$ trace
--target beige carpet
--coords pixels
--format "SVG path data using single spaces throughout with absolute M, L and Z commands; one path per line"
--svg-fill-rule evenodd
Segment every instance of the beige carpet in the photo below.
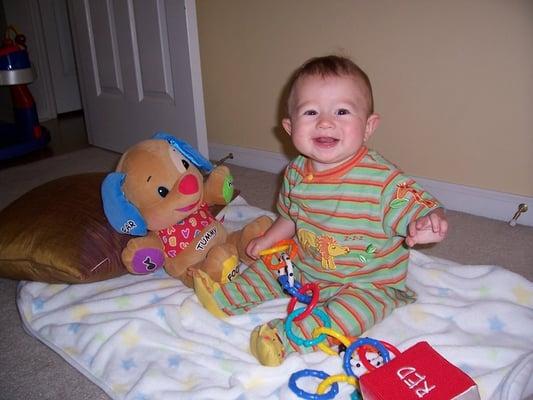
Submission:
M 57 354 L 25 333 L 22 328 L 15 303 L 17 282 L 0 278 L 0 399 L 90 399 L 95 400 L 108 398 L 102 391 L 60 358 Z M 449 217 L 451 227 L 449 236 L 445 242 L 421 250 L 428 254 L 467 264 L 497 264 L 533 280 L 533 228 L 519 225 L 512 227 L 503 222 L 451 211 Z M 77 173 L 112 170 L 118 159 L 118 154 L 94 148 L 79 151 L 21 166 L 0 170 L 0 208 L 35 186 L 58 177 Z M 267 209 L 273 209 L 276 193 L 279 183 L 279 177 L 273 174 L 239 167 L 231 166 L 237 187 L 250 204 Z

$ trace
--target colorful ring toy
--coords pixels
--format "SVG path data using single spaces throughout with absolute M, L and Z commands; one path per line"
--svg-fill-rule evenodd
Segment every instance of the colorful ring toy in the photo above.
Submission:
M 350 363 L 353 353 L 356 349 L 362 346 L 366 345 L 370 345 L 375 348 L 378 352 L 383 358 L 384 363 L 387 363 L 390 359 L 389 353 L 385 346 L 377 340 L 364 337 L 366 338 L 361 338 L 351 344 L 346 350 L 343 361 L 343 367 L 346 373 L 350 376 L 355 376 Z M 363 360 L 367 357 L 362 357 Z
M 314 346 L 326 339 L 326 334 L 321 334 L 317 337 L 313 339 L 303 339 L 297 336 L 292 332 L 291 325 L 294 319 L 305 311 L 303 307 L 297 309 L 287 316 L 285 323 L 285 328 L 287 337 L 292 341 L 298 345 L 308 347 Z M 312 313 L 318 316 L 323 323 L 326 328 L 331 328 L 331 320 L 329 316 L 323 311 L 315 308 Z
M 345 382 L 353 386 L 357 389 L 359 386 L 357 378 L 354 376 L 350 376 L 343 374 L 333 375 L 328 377 L 321 382 L 318 387 L 316 393 L 319 394 L 324 394 L 327 388 L 338 382 Z
M 318 302 L 320 289 L 316 283 L 308 283 L 298 288 L 298 293 L 305 295 L 305 292 L 312 291 L 312 296 L 304 312 L 297 317 L 294 318 L 294 321 L 299 321 L 305 318 L 310 315 L 312 311 L 315 307 Z M 292 296 L 288 304 L 287 309 L 287 314 L 291 314 L 294 310 L 294 308 L 298 299 L 296 297 Z
M 377 368 L 376 367 L 370 363 L 366 357 L 364 349 L 363 347 L 359 347 L 357 350 L 359 357 L 359 358 L 362 363 L 366 368 L 369 372 Z M 399 350 L 396 347 L 389 343 L 384 341 L 379 341 L 383 346 L 393 354 L 397 356 L 401 354 Z M 386 362 L 384 357 L 384 363 Z
M 288 239 L 279 242 L 273 247 L 264 250 L 259 253 L 261 258 L 267 267 L 271 270 L 278 270 L 286 266 L 286 263 L 282 260 L 278 258 L 278 263 L 273 265 L 272 260 L 274 254 L 284 251 L 289 250 L 288 255 L 292 259 L 296 256 L 298 248 L 294 240 Z
M 289 388 L 298 396 L 305 399 L 314 400 L 326 400 L 333 399 L 337 395 L 339 391 L 339 387 L 337 383 L 333 383 L 329 392 L 322 394 L 316 394 L 307 392 L 299 388 L 296 383 L 299 378 L 306 377 L 315 377 L 321 379 L 327 379 L 330 375 L 323 371 L 314 370 L 308 369 L 304 369 L 299 371 L 292 374 L 289 380 Z
M 320 334 L 325 334 L 333 337 L 341 342 L 344 346 L 349 347 L 352 342 L 345 336 L 332 329 L 324 327 L 318 327 L 313 330 L 312 334 L 315 338 Z M 323 352 L 329 355 L 336 356 L 339 354 L 322 342 L 317 345 Z
M 298 301 L 305 304 L 309 304 L 313 298 L 310 296 L 299 293 L 299 289 L 301 288 L 301 284 L 297 281 L 294 282 L 294 286 L 289 286 L 288 279 L 287 275 L 278 276 L 278 280 L 282 287 L 287 293 L 293 297 L 296 297 Z

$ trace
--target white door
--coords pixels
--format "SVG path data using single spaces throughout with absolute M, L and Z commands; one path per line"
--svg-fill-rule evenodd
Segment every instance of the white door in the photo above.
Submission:
M 194 0 L 68 0 L 69 8 L 84 111 L 90 144 L 120 152 L 158 131 L 165 131 L 185 140 L 208 156 L 199 56 L 195 6 Z
M 46 51 L 48 62 L 51 72 L 51 78 L 55 101 L 56 109 L 58 114 L 79 110 L 82 108 L 75 62 L 72 45 L 71 34 L 66 0 L 39 0 L 39 5 L 44 34 L 44 38 L 46 45 Z

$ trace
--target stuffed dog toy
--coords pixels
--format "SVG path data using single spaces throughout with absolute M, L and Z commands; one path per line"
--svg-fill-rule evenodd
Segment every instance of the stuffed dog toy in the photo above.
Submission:
M 233 179 L 228 168 L 224 166 L 214 166 L 189 144 L 165 133 L 158 133 L 151 139 L 138 143 L 124 153 L 119 162 L 116 171 L 107 175 L 102 184 L 102 197 L 105 215 L 116 231 L 140 237 L 130 239 L 122 254 L 122 260 L 128 271 L 134 274 L 147 274 L 162 266 L 172 276 L 181 280 L 186 285 L 192 288 L 195 269 L 201 269 L 217 282 L 227 282 L 238 273 L 239 258 L 246 263 L 252 262 L 243 251 L 251 239 L 262 234 L 273 223 L 269 217 L 261 217 L 247 225 L 240 231 L 228 233 L 220 222 L 210 212 L 208 206 L 217 204 L 226 205 L 233 197 Z

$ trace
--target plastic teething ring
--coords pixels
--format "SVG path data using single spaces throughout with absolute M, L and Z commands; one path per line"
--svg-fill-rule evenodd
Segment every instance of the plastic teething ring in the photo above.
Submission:
M 377 368 L 376 367 L 370 363 L 366 357 L 366 352 L 365 350 L 362 346 L 357 349 L 357 351 L 360 360 L 369 372 Z M 401 354 L 401 353 L 396 347 L 389 343 L 384 341 L 379 341 L 384 347 L 397 357 L 397 356 Z M 385 363 L 385 357 L 383 357 Z
M 259 253 L 260 256 L 267 268 L 271 270 L 278 270 L 286 266 L 286 264 L 283 260 L 279 259 L 279 261 L 276 265 L 272 263 L 272 259 L 275 254 L 288 250 L 289 250 L 288 255 L 292 260 L 296 255 L 298 249 L 296 243 L 293 239 L 289 239 L 278 242 L 275 246 L 264 250 Z
M 298 316 L 294 318 L 294 321 L 299 321 L 305 318 L 310 315 L 312 311 L 315 307 L 318 302 L 319 298 L 319 286 L 315 283 L 307 283 L 299 288 L 298 291 L 299 293 L 304 294 L 308 291 L 312 291 L 312 295 L 311 299 L 303 313 Z M 297 301 L 297 297 L 291 297 L 287 307 L 287 314 L 291 314 L 294 310 Z
M 317 337 L 313 339 L 303 339 L 295 335 L 292 331 L 291 325 L 294 319 L 305 311 L 303 307 L 295 310 L 289 315 L 287 317 L 284 324 L 287 337 L 292 341 L 298 345 L 308 347 L 314 346 L 326 339 L 326 334 L 321 334 Z M 312 310 L 312 314 L 316 314 L 323 323 L 326 328 L 331 328 L 331 319 L 325 312 L 318 308 Z
M 299 378 L 306 377 L 315 377 L 321 379 L 326 379 L 330 376 L 326 372 L 322 371 L 308 369 L 304 369 L 299 371 L 292 374 L 289 380 L 289 387 L 295 394 L 301 398 L 313 400 L 326 400 L 333 399 L 337 395 L 339 391 L 339 387 L 337 383 L 333 383 L 329 392 L 322 394 L 316 394 L 307 392 L 299 388 L 296 383 Z
M 328 377 L 321 382 L 318 387 L 316 393 L 319 394 L 324 394 L 327 388 L 338 382 L 345 382 L 353 386 L 357 389 L 359 386 L 357 378 L 354 376 L 350 376 L 343 374 L 333 375 Z
M 341 342 L 347 348 L 351 343 L 350 339 L 334 330 L 329 328 L 323 327 L 316 327 L 312 333 L 313 337 L 317 337 L 320 334 L 325 334 L 333 337 Z M 324 353 L 334 356 L 338 355 L 337 352 L 328 347 L 327 345 L 322 342 L 317 345 Z
M 346 350 L 343 361 L 343 366 L 346 373 L 351 376 L 355 376 L 351 367 L 350 362 L 354 351 L 358 348 L 365 345 L 369 345 L 375 348 L 377 351 L 383 358 L 384 363 L 390 362 L 390 357 L 389 352 L 382 343 L 377 340 L 365 337 L 359 339 L 350 345 Z M 367 364 L 370 365 L 370 369 L 365 363 L 365 367 L 370 371 L 375 369 L 375 367 L 369 363 Z M 364 356 L 360 358 L 362 362 L 366 357 Z

